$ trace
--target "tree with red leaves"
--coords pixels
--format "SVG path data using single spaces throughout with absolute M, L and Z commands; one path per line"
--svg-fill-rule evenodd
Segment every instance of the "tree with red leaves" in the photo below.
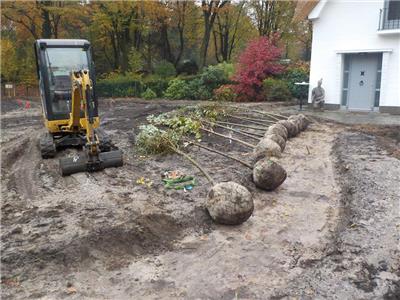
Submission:
M 235 91 L 238 95 L 238 101 L 263 101 L 262 84 L 263 80 L 269 76 L 279 74 L 283 72 L 284 68 L 278 61 L 282 53 L 282 49 L 277 46 L 276 47 L 277 37 L 270 39 L 266 37 L 259 37 L 249 42 L 247 47 L 240 56 L 238 62 L 237 71 L 233 78 L 238 83 L 235 87 Z

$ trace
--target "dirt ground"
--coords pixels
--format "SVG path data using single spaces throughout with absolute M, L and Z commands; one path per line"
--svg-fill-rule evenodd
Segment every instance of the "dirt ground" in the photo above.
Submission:
M 8 299 L 295 299 L 400 299 L 400 251 L 399 247 L 400 215 L 400 162 L 399 157 L 400 127 L 346 126 L 321 120 L 310 125 L 308 129 L 289 141 L 279 163 L 287 170 L 288 178 L 276 191 L 268 192 L 257 189 L 251 182 L 251 170 L 237 163 L 195 147 L 190 148 L 191 155 L 200 161 L 217 182 L 233 180 L 246 186 L 253 194 L 255 205 L 254 215 L 241 226 L 222 226 L 213 224 L 204 207 L 209 185 L 200 172 L 182 158 L 175 155 L 144 157 L 135 152 L 134 141 L 139 125 L 147 122 L 145 117 L 195 103 L 187 101 L 153 101 L 103 100 L 101 104 L 102 125 L 124 154 L 124 167 L 93 173 L 81 173 L 61 178 L 58 168 L 58 159 L 76 150 L 67 150 L 59 153 L 56 159 L 41 160 L 38 146 L 39 135 L 44 131 L 39 105 L 34 103 L 26 110 L 20 102 L 2 100 L 1 105 L 1 184 L 2 298 Z M 166 190 L 161 181 L 162 172 L 178 169 L 197 178 L 200 184 L 191 191 Z M 249 161 L 250 148 L 204 135 L 204 141 L 214 147 Z M 267 103 L 258 108 L 275 109 Z M 145 178 L 145 184 L 136 182 L 141 177 Z

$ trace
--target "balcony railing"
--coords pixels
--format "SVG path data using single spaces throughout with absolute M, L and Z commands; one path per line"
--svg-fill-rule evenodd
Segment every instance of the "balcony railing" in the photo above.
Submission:
M 400 29 L 400 11 L 397 11 L 396 7 L 395 9 L 388 7 L 386 8 L 380 9 L 379 28 L 379 30 L 385 30 Z

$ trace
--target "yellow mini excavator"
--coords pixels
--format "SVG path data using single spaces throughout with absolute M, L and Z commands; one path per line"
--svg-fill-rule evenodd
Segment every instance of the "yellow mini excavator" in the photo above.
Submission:
M 60 159 L 60 169 L 63 176 L 86 171 L 91 172 L 110 167 L 119 167 L 123 165 L 122 152 L 115 147 L 104 131 L 99 128 L 98 103 L 95 91 L 95 78 L 94 65 L 91 58 L 90 43 L 85 40 L 40 39 L 36 41 L 34 45 L 44 118 L 47 131 L 40 139 L 40 150 L 43 158 L 50 158 L 55 157 L 57 150 L 68 147 L 84 147 L 86 150 L 73 156 Z

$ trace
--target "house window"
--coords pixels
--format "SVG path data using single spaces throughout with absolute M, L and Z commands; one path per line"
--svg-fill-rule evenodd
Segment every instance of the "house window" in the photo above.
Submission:
M 387 19 L 388 21 L 395 20 L 399 20 L 400 18 L 400 1 L 396 0 L 389 0 L 387 5 L 388 11 Z
M 398 0 L 385 0 L 383 9 L 381 9 L 380 15 L 380 19 L 379 28 L 381 30 L 400 29 L 400 1 Z

